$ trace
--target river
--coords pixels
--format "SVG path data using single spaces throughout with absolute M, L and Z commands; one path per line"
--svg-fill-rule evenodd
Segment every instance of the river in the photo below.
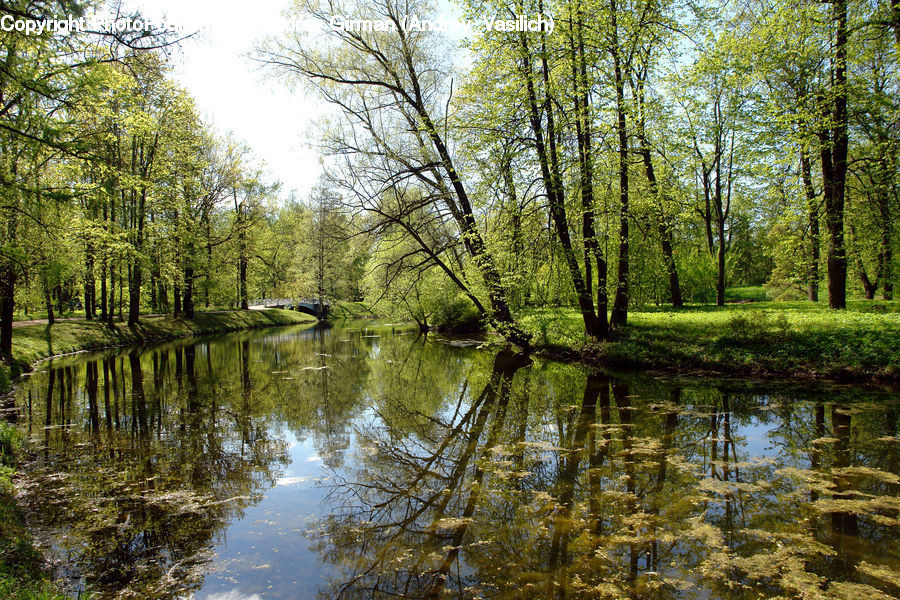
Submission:
M 477 348 L 477 341 L 428 339 L 402 327 L 355 321 L 331 328 L 279 328 L 65 357 L 44 362 L 17 386 L 13 417 L 25 435 L 28 455 L 22 493 L 29 525 L 73 590 L 89 589 L 96 598 L 239 600 L 302 598 L 875 598 L 900 596 L 900 394 L 827 384 L 785 384 L 590 372 L 582 366 L 528 358 L 505 351 Z

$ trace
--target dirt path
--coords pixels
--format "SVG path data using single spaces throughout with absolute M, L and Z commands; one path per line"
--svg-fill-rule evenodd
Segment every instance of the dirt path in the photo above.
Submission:
M 16 328 L 31 325 L 39 325 L 48 323 L 48 319 L 43 319 L 21 320 L 13 322 L 13 328 Z M 54 323 L 75 321 L 84 322 L 87 320 L 83 317 L 69 317 L 61 318 L 57 317 Z M 151 317 L 155 317 L 168 316 L 165 314 L 142 314 L 140 318 Z M 123 323 L 126 321 L 119 321 L 117 318 L 116 323 Z M 94 321 L 101 321 L 98 319 L 94 319 Z M 220 312 L 218 311 L 209 311 L 212 312 Z
M 47 324 L 49 320 L 45 318 L 43 319 L 21 320 L 13 322 L 13 328 L 17 328 L 25 326 L 32 325 Z M 66 318 L 56 318 L 54 322 L 69 321 L 82 321 L 85 319 L 82 317 L 68 317 Z
M 13 328 L 17 328 L 30 325 L 46 325 L 49 319 L 45 319 L 19 320 L 13 322 Z M 62 318 L 56 317 L 55 323 L 66 321 L 76 321 L 83 322 L 87 320 L 83 317 L 68 317 Z M 155 317 L 161 317 L 172 316 L 168 313 L 155 313 L 153 314 L 141 314 L 140 318 Z M 226 310 L 214 310 L 210 311 L 196 311 L 207 313 L 218 313 L 233 312 Z M 255 307 L 251 307 L 250 310 L 266 310 L 265 308 Z M 125 321 L 121 321 L 117 319 L 116 323 L 125 323 Z M 99 319 L 94 319 L 94 321 L 99 321 Z

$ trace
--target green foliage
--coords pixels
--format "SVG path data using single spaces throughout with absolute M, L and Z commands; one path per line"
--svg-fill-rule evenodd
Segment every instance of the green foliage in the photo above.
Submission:
M 696 251 L 677 253 L 675 257 L 682 288 L 682 293 L 685 301 L 699 303 L 714 303 L 716 292 L 715 288 L 716 266 L 714 258 L 706 250 L 697 249 Z
M 327 319 L 330 321 L 371 318 L 376 317 L 364 302 L 339 301 L 331 303 Z
M 36 582 L 24 581 L 19 577 L 0 574 L 0 596 L 8 600 L 70 600 L 70 596 L 61 591 L 50 582 L 45 580 Z M 75 598 L 88 600 L 92 596 L 81 592 Z
M 17 463 L 18 457 L 21 450 L 21 439 L 17 430 L 11 425 L 4 422 L 0 422 L 0 466 L 9 467 L 14 467 Z
M 585 341 L 585 337 L 579 315 L 571 310 L 561 310 L 557 308 L 545 308 L 527 311 L 522 319 L 523 325 L 534 334 L 534 342 L 538 347 L 563 348 L 577 348 Z
M 726 301 L 749 302 L 759 302 L 767 300 L 767 289 L 763 286 L 737 286 L 726 288 Z
M 874 378 L 889 381 L 900 381 L 900 347 L 896 344 L 900 331 L 900 301 L 882 302 L 876 305 L 862 301 L 851 302 L 847 311 L 836 313 L 822 306 L 803 302 L 758 301 L 744 304 L 728 304 L 724 307 L 688 306 L 678 310 L 647 310 L 629 315 L 629 325 L 612 340 L 588 347 L 578 330 L 579 316 L 574 310 L 558 310 L 548 316 L 542 311 L 531 311 L 523 317 L 523 322 L 537 339 L 547 339 L 545 347 L 609 365 L 676 370 L 705 370 L 731 374 L 792 376 L 797 375 L 853 378 L 868 381 Z
M 471 301 L 460 294 L 456 294 L 437 304 L 432 316 L 432 322 L 436 329 L 455 332 L 473 332 L 483 330 L 485 324 Z

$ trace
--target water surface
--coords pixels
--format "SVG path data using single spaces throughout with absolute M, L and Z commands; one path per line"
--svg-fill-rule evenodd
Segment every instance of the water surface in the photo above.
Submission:
M 195 598 L 199 600 L 254 600 L 281 598 L 863 598 L 900 597 L 900 447 L 897 394 L 842 387 L 764 385 L 709 379 L 676 382 L 641 374 L 616 377 L 582 368 L 423 337 L 395 327 L 353 323 L 335 329 L 281 328 L 43 362 L 17 389 L 15 417 L 26 436 L 29 459 L 24 497 L 31 525 L 75 589 L 87 587 L 100 598 Z

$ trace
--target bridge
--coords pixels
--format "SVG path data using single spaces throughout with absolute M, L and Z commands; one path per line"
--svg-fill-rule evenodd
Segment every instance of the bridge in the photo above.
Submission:
M 256 299 L 249 302 L 249 308 L 257 310 L 269 308 L 278 308 L 290 310 L 295 310 L 315 316 L 322 314 L 326 314 L 331 306 L 326 303 L 321 303 L 317 300 L 313 299 L 306 299 L 271 298 L 267 299 Z

